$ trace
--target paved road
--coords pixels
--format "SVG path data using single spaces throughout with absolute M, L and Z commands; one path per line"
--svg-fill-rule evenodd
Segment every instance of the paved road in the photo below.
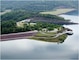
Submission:
M 14 39 L 25 38 L 29 38 L 27 37 L 32 36 L 36 34 L 38 32 L 36 31 L 30 31 L 28 32 L 24 32 L 18 33 L 14 33 L 2 35 L 0 35 L 1 39 L 1 41 L 14 40 Z

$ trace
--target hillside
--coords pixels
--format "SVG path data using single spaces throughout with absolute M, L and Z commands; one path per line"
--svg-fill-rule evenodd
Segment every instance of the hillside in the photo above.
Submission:
M 78 1 L 77 0 L 73 1 L 62 1 L 64 0 L 60 1 L 55 0 L 57 1 L 53 0 L 55 1 L 47 1 L 49 0 L 45 1 L 37 1 L 31 0 L 33 1 L 1 1 L 1 6 L 0 10 L 3 11 L 8 9 L 15 10 L 24 10 L 37 12 L 42 11 L 46 11 L 53 10 L 57 8 L 73 8 L 78 9 Z

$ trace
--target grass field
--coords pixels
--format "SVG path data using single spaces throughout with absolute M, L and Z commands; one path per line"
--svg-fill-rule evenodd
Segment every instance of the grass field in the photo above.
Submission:
M 29 23 L 20 22 L 20 21 L 16 23 L 17 25 L 17 27 L 24 27 L 24 24 L 28 24 Z M 33 26 L 37 23 L 30 23 L 30 26 Z
M 65 13 L 72 11 L 76 10 L 75 9 L 71 9 L 67 8 L 68 9 L 65 8 L 63 9 L 57 9 L 53 11 L 52 11 L 40 12 L 40 14 L 46 14 L 57 15 Z
M 43 34 L 39 32 L 34 36 L 30 37 L 30 39 L 40 40 L 40 41 L 53 42 L 60 42 L 60 43 L 64 42 L 64 40 L 68 37 L 66 36 L 68 35 L 64 34 L 56 38 L 52 38 L 54 37 L 56 33 L 49 33 Z

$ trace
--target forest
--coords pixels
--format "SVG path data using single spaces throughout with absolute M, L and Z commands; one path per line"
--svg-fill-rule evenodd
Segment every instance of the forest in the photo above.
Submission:
M 8 13 L 1 15 L 1 21 L 10 21 L 8 20 L 20 21 L 26 19 L 37 17 L 42 17 L 54 19 L 61 20 L 66 20 L 64 18 L 56 16 L 56 15 L 43 14 L 41 14 L 34 12 L 30 12 L 19 10 L 15 11 L 11 11 L 10 13 Z
M 52 24 L 48 23 L 38 22 L 34 25 L 33 26 L 29 24 L 24 24 L 24 27 L 18 27 L 16 26 L 16 22 L 11 20 L 9 21 L 3 21 L 1 24 L 1 34 L 6 34 L 13 33 L 22 32 L 31 31 L 35 30 L 40 31 L 44 28 L 46 28 L 50 31 L 54 29 L 55 28 L 61 27 L 61 25 Z
M 78 1 L 77 0 L 75 1 L 0 1 L 1 3 L 1 7 L 0 8 L 1 12 L 2 12 L 9 9 L 11 10 L 11 12 L 4 14 L 0 16 L 1 18 L 1 34 L 6 34 L 11 33 L 22 32 L 34 30 L 39 30 L 43 28 L 48 28 L 49 30 L 53 30 L 56 26 L 56 28 L 60 26 L 60 25 L 51 24 L 42 22 L 41 21 L 39 25 L 39 22 L 36 22 L 36 25 L 32 26 L 25 24 L 23 28 L 19 27 L 16 26 L 16 22 L 26 19 L 32 18 L 35 17 L 39 17 L 37 16 L 42 17 L 54 20 L 58 21 L 56 20 L 64 20 L 66 19 L 53 15 L 42 15 L 38 13 L 42 11 L 47 11 L 54 10 L 58 8 L 73 8 L 78 9 Z
M 53 30 L 53 29 L 58 27 L 61 25 L 58 25 L 51 23 L 52 24 L 48 23 L 40 22 L 36 22 L 36 25 L 32 26 L 29 24 L 24 24 L 24 25 L 23 29 L 22 27 L 17 27 L 16 23 L 19 21 L 29 18 L 39 17 L 37 16 L 46 18 L 50 19 L 54 20 L 52 19 L 60 20 L 64 20 L 66 19 L 53 15 L 43 15 L 35 13 L 31 12 L 33 13 L 29 12 L 31 13 L 24 11 L 12 11 L 12 12 L 4 14 L 5 15 L 1 15 L 1 34 L 6 34 L 11 33 L 22 32 L 35 30 L 39 30 L 38 31 L 43 28 L 47 28 L 49 30 Z

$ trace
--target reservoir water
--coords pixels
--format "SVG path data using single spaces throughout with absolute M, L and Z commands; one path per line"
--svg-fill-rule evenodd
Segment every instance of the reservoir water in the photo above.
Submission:
M 7 59 L 11 59 L 9 60 L 14 59 L 14 60 L 17 59 L 46 59 L 50 60 L 48 59 L 57 60 L 78 60 L 79 49 L 78 45 L 79 47 L 78 43 L 79 45 L 78 41 L 79 43 L 79 25 L 64 25 L 64 26 L 69 28 L 72 29 L 74 34 L 70 36 L 68 36 L 66 40 L 62 43 L 59 44 L 51 42 L 46 42 L 33 40 L 27 39 L 21 39 L 8 41 L 0 42 L 1 46 L 0 44 L 1 50 L 1 58 L 6 60 Z M 69 15 L 60 15 L 60 16 L 65 18 L 66 19 L 70 19 L 71 21 L 79 23 L 79 16 Z

